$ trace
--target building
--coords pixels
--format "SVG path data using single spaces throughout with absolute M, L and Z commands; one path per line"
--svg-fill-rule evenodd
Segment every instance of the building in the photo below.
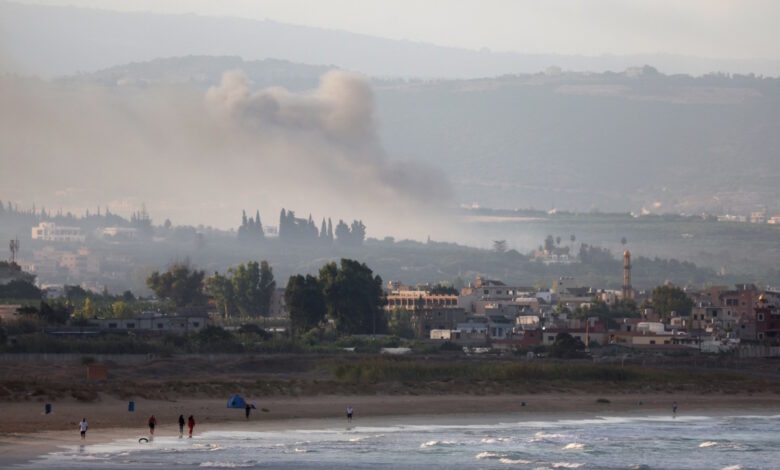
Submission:
M 629 300 L 634 298 L 634 294 L 631 282 L 631 256 L 629 250 L 624 250 L 623 274 L 622 297 L 625 300 Z
M 31 231 L 32 239 L 45 241 L 56 242 L 83 243 L 85 240 L 85 236 L 80 228 L 76 227 L 59 226 L 52 222 L 41 222 L 37 227 L 33 227 Z
M 456 329 L 457 325 L 465 320 L 465 311 L 461 308 L 438 307 L 428 307 L 416 310 L 412 316 L 411 323 L 417 337 L 422 338 L 427 338 L 431 337 L 431 331 L 436 330 L 452 330 Z
M 716 287 L 711 289 L 710 295 L 714 305 L 725 307 L 730 313 L 749 318 L 755 318 L 755 310 L 759 292 L 754 284 L 737 284 L 733 290 L 722 290 Z
M 181 333 L 196 332 L 204 328 L 208 322 L 208 315 L 199 314 L 168 316 L 160 314 L 156 312 L 144 312 L 140 315 L 133 318 L 116 318 L 91 320 L 90 323 L 95 323 L 100 330 L 111 332 L 118 331 L 128 332 Z
M 138 229 L 131 227 L 106 227 L 99 230 L 99 233 L 102 238 L 115 241 L 128 241 L 137 239 L 138 235 Z
M 61 257 L 60 262 L 60 267 L 67 269 L 72 276 L 79 277 L 84 277 L 90 275 L 96 275 L 100 273 L 100 261 L 98 257 L 92 254 L 85 248 L 81 248 L 74 252 L 64 252 Z
M 780 338 L 780 308 L 778 308 L 778 302 L 780 296 L 765 293 L 759 296 L 755 313 L 756 337 L 758 341 L 776 343 Z
M 385 310 L 391 311 L 397 308 L 402 308 L 412 312 L 428 308 L 438 307 L 447 308 L 458 308 L 458 296 L 449 294 L 431 294 L 427 291 L 421 290 L 404 290 L 400 289 L 392 291 L 386 295 L 386 301 Z

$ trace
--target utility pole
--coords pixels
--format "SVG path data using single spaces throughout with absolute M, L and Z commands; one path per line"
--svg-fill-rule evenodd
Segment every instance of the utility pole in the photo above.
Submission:
M 15 260 L 16 254 L 20 249 L 20 243 L 18 239 L 18 238 L 10 240 L 10 242 L 9 246 L 11 253 L 12 257 L 11 258 L 11 263 L 15 265 Z

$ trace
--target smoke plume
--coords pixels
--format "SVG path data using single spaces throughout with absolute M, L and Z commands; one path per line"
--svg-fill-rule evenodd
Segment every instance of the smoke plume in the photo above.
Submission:
M 176 223 L 205 224 L 226 227 L 236 226 L 242 209 L 258 209 L 272 225 L 281 206 L 293 209 L 302 215 L 362 218 L 369 227 L 369 235 L 421 236 L 430 232 L 424 222 L 450 205 L 450 188 L 443 176 L 427 167 L 389 158 L 379 141 L 373 96 L 368 82 L 359 75 L 333 70 L 322 77 L 319 87 L 307 93 L 293 93 L 279 87 L 255 91 L 241 71 L 225 72 L 220 84 L 205 92 L 187 85 L 154 85 L 103 87 L 77 80 L 51 82 L 7 76 L 0 78 L 0 155 L 5 169 L 0 176 L 4 199 L 73 209 L 108 205 L 114 212 L 137 207 L 144 201 L 157 222 L 168 216 Z

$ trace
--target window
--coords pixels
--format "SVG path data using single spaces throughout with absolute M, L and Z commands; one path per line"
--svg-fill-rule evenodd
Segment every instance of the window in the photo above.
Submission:
M 483 292 L 484 295 L 489 295 L 489 291 L 488 289 L 484 289 Z
M 108 326 L 108 328 L 112 329 L 116 329 L 117 327 L 117 323 L 109 323 Z
M 549 337 L 548 335 L 548 339 L 550 342 L 554 342 L 555 338 L 555 336 L 550 335 Z
M 649 344 L 653 345 L 656 344 L 655 340 L 650 340 Z
M 765 321 L 764 320 L 764 315 L 763 313 L 759 313 L 757 316 L 757 320 L 761 322 Z
M 198 326 L 199 328 L 199 322 L 193 322 L 193 327 L 197 328 Z
M 164 326 L 163 323 L 158 323 L 157 325 L 158 329 L 163 329 Z
M 133 323 L 127 323 L 126 326 L 128 329 L 133 329 L 135 328 L 135 324 Z

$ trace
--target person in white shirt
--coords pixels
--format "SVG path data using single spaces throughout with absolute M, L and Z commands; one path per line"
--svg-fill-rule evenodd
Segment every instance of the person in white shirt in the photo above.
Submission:
M 82 440 L 86 439 L 85 438 L 88 425 L 86 418 L 83 418 L 79 425 L 81 437 Z
M 353 414 L 353 409 L 352 407 L 348 407 L 347 410 L 347 418 L 349 422 L 351 422 Z

